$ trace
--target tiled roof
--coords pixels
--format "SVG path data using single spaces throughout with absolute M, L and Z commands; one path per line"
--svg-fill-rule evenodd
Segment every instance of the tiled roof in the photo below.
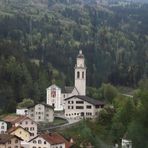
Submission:
M 23 128 L 24 127 L 18 126 L 16 127 L 12 127 L 6 131 L 8 132 L 6 133 L 10 133 L 9 134 L 18 129 L 21 128 L 28 132 L 29 134 L 30 132 Z
M 29 141 L 31 141 L 37 138 L 37 137 L 41 137 L 46 141 L 52 145 L 62 144 L 65 143 L 65 148 L 70 148 L 71 145 L 70 142 L 67 141 L 64 137 L 57 133 L 43 133 L 45 134 L 41 134 L 31 140 Z
M 5 117 L 2 119 L 6 122 L 10 122 L 9 123 L 13 124 L 24 121 L 26 119 L 32 120 L 34 122 L 33 120 L 26 116 L 19 115 L 15 116 L 17 115 L 9 115 Z
M 14 138 L 18 138 L 19 140 L 23 140 L 22 139 L 14 135 L 4 134 L 0 134 L 0 144 L 4 144 L 10 140 L 10 139 Z
M 75 95 L 73 96 L 72 96 L 68 98 L 64 99 L 67 100 L 68 100 L 72 98 L 78 98 L 91 104 L 96 105 L 104 105 L 105 103 L 101 101 L 97 100 L 94 99 L 87 96 Z
M 62 88 L 62 93 L 72 93 L 72 92 L 74 89 L 74 87 L 72 86 L 66 86 Z

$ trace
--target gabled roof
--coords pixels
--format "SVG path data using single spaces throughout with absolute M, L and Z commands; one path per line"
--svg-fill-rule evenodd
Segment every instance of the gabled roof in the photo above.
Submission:
M 18 127 L 12 127 L 9 129 L 8 129 L 6 133 L 10 134 L 14 131 L 20 128 L 24 130 L 30 134 L 30 132 L 22 127 L 20 126 L 16 126 Z
M 45 134 L 41 134 L 37 136 L 31 140 L 28 142 L 30 142 L 39 137 L 43 138 L 43 139 L 52 145 L 61 144 L 65 143 L 65 148 L 70 148 L 70 144 L 71 146 L 70 142 L 67 141 L 64 137 L 57 133 L 43 133 Z
M 61 89 L 61 88 L 54 84 L 53 84 L 47 88 L 45 89 L 56 88 Z
M 9 123 L 13 124 L 24 121 L 26 119 L 32 120 L 32 122 L 37 123 L 31 119 L 30 118 L 26 116 L 19 115 L 15 116 L 17 115 L 9 115 L 7 116 L 2 119 L 6 122 L 10 122 Z
M 62 88 L 62 93 L 72 93 L 72 91 L 73 91 L 75 87 L 73 86 L 66 86 Z
M 65 99 L 66 100 L 64 101 L 69 100 L 73 98 L 78 98 L 91 104 L 96 105 L 104 105 L 105 103 L 101 101 L 97 100 L 94 99 L 87 96 L 78 95 L 74 95 L 74 96 L 69 97 Z
M 18 138 L 16 139 L 22 140 L 22 139 L 14 135 L 4 134 L 0 134 L 0 144 L 5 144 L 6 143 L 13 138 Z
M 46 107 L 54 109 L 54 107 L 45 103 L 39 103 L 28 107 L 28 109 L 40 104 L 45 106 Z

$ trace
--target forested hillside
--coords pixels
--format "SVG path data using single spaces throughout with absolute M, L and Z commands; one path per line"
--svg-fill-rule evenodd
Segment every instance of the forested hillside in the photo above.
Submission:
M 132 87 L 136 87 L 139 80 L 148 76 L 148 11 L 148 5 L 136 5 L 136 4 L 126 7 L 105 7 L 92 3 L 92 5 L 83 4 L 76 1 L 70 2 L 66 0 L 46 0 L 42 1 L 38 0 L 26 1 L 15 0 L 3 1 L 0 2 L 0 83 L 0 94 L 1 106 L 6 105 L 6 110 L 11 111 L 15 109 L 16 102 L 20 102 L 24 98 L 31 98 L 37 101 L 41 101 L 45 100 L 45 90 L 51 83 L 55 83 L 61 86 L 66 85 L 73 85 L 73 75 L 75 60 L 78 50 L 82 49 L 86 59 L 87 69 L 87 85 L 93 87 L 99 87 L 102 82 L 109 82 L 115 85 L 120 85 Z

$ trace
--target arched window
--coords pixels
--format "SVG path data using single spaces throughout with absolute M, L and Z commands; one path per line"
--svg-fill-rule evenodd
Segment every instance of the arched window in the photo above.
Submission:
M 80 78 L 80 72 L 78 70 L 77 74 L 77 78 Z
M 82 72 L 82 78 L 84 78 L 84 72 Z

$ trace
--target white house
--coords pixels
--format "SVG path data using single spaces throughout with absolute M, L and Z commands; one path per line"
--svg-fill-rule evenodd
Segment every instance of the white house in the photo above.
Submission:
M 7 130 L 7 123 L 5 121 L 1 120 L 0 121 L 0 134 L 4 134 Z
M 27 115 L 28 113 L 28 109 L 27 108 L 24 108 L 20 109 L 16 109 L 16 114 L 19 115 Z
M 28 114 L 27 116 L 36 122 L 53 122 L 54 118 L 54 108 L 51 106 L 43 103 L 39 103 L 41 104 L 38 104 L 28 107 Z
M 132 148 L 132 141 L 131 140 L 125 139 L 123 137 L 122 141 L 122 145 L 121 143 L 122 147 L 123 148 Z
M 96 117 L 101 109 L 104 107 L 104 102 L 99 101 L 91 98 L 87 96 L 84 96 L 76 95 L 65 99 L 65 117 L 70 119 L 74 119 L 78 120 L 79 119 L 86 118 L 91 119 Z
M 66 86 L 61 89 L 61 88 L 55 85 L 52 85 L 46 89 L 46 93 L 47 95 L 46 99 L 46 103 L 53 106 L 55 110 L 59 110 L 59 111 L 64 109 L 64 99 L 70 97 L 74 95 L 86 95 L 86 71 L 85 60 L 84 55 L 83 55 L 81 50 L 80 50 L 76 60 L 76 64 L 74 68 L 74 76 L 75 74 L 74 81 L 74 86 Z

